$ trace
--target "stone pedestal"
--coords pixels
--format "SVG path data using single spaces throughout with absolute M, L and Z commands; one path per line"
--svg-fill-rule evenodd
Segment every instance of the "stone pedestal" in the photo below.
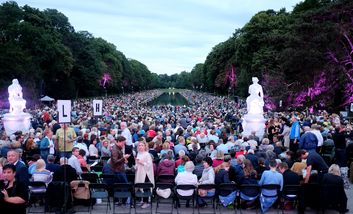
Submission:
M 32 116 L 30 114 L 22 112 L 23 113 L 21 113 L 17 115 L 10 113 L 5 114 L 2 119 L 6 133 L 9 136 L 17 131 L 22 131 L 22 133 L 27 133 L 29 130 L 31 126 L 31 120 Z
M 244 115 L 242 124 L 243 128 L 243 132 L 242 133 L 243 137 L 251 135 L 252 132 L 256 132 L 255 136 L 256 135 L 260 139 L 262 139 L 265 131 L 265 124 L 266 120 L 264 118 L 262 114 L 247 114 L 245 115 Z

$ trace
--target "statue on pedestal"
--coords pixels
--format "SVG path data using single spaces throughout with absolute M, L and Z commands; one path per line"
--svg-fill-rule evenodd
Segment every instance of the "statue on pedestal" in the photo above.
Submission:
M 263 116 L 264 98 L 262 86 L 257 82 L 259 81 L 257 77 L 252 77 L 252 81 L 254 83 L 250 85 L 248 90 L 250 95 L 248 96 L 246 100 L 247 106 L 247 113 L 248 114 L 244 115 L 242 124 L 243 126 L 243 136 L 248 136 L 252 133 L 255 133 L 261 140 L 264 134 L 265 124 L 266 121 Z
M 250 96 L 248 96 L 246 100 L 247 104 L 247 108 L 248 114 L 263 114 L 263 108 L 264 104 L 263 95 L 263 91 L 262 86 L 258 84 L 258 80 L 259 81 L 257 77 L 252 77 L 252 82 L 254 83 L 250 85 L 249 88 L 248 93 L 249 91 Z
M 17 131 L 22 131 L 22 133 L 27 133 L 31 126 L 31 115 L 27 113 L 23 112 L 26 107 L 26 101 L 23 97 L 22 88 L 19 83 L 17 79 L 13 79 L 11 84 L 8 88 L 9 98 L 8 98 L 10 106 L 9 113 L 3 115 L 2 121 L 7 135 L 9 136 Z
M 23 99 L 22 87 L 20 85 L 17 79 L 13 79 L 12 82 L 12 83 L 8 88 L 9 98 L 8 98 L 10 105 L 10 107 L 9 112 L 13 114 L 18 114 L 22 113 L 25 108 L 26 104 L 26 100 Z

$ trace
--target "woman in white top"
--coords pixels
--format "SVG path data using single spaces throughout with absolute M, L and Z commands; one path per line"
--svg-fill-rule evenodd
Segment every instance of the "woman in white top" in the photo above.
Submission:
M 92 138 L 91 140 L 91 144 L 89 146 L 89 156 L 94 156 L 98 158 L 99 157 L 98 152 L 98 150 L 96 146 L 97 142 L 97 138 Z
M 139 142 L 137 150 L 138 150 L 137 156 L 136 159 L 136 164 L 135 169 L 136 167 L 135 178 L 135 185 L 136 183 L 140 183 L 151 182 L 154 186 L 154 174 L 152 158 L 148 151 L 148 147 L 149 148 L 147 144 L 143 142 Z M 142 203 L 141 208 L 147 208 L 151 205 L 148 204 L 148 198 L 144 198 L 144 203 Z
M 198 181 L 197 182 L 197 177 L 196 175 L 192 173 L 194 171 L 195 167 L 192 161 L 189 161 L 184 164 L 185 171 L 178 173 L 175 179 L 175 184 L 178 185 L 194 185 L 196 188 Z M 182 196 L 190 196 L 192 195 L 194 190 L 177 190 L 177 193 Z M 186 205 L 188 208 L 189 202 L 187 200 Z M 179 201 L 177 201 L 177 206 L 180 206 Z

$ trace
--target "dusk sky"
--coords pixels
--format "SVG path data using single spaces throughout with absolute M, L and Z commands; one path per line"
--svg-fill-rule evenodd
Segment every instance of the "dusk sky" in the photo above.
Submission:
M 18 0 L 17 3 L 21 6 L 27 4 L 32 7 L 38 8 L 42 10 L 47 8 L 56 9 L 66 15 L 76 31 L 88 31 L 96 37 L 101 37 L 107 41 L 116 45 L 117 49 L 123 52 L 127 58 L 135 59 L 143 63 L 153 72 L 160 74 L 166 73 L 171 74 L 178 73 L 182 71 L 191 71 L 195 64 L 204 62 L 208 54 L 214 46 L 230 37 L 236 29 L 244 26 L 256 12 L 271 9 L 278 10 L 285 7 L 287 11 L 292 11 L 293 7 L 301 1 L 297 0 L 223 0 L 219 1 L 213 0 L 180 0 L 176 1 L 158 0 L 54 0 Z

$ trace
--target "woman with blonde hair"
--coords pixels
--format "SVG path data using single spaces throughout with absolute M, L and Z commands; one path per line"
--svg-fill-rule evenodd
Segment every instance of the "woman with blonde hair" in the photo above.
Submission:
M 48 170 L 46 168 L 46 164 L 44 160 L 42 159 L 38 159 L 36 163 L 36 168 L 33 174 L 32 175 L 32 180 L 34 181 L 38 181 L 45 182 L 47 186 L 52 180 L 52 173 Z
M 168 141 L 165 141 L 162 145 L 162 151 L 161 149 L 160 154 L 161 158 L 164 154 L 166 154 L 170 151 L 171 151 L 173 156 L 174 158 L 174 154 L 173 150 L 171 150 L 170 145 Z
M 339 211 L 339 213 L 345 213 L 349 211 L 347 208 L 347 197 L 344 188 L 344 182 L 341 176 L 340 169 L 340 167 L 336 164 L 332 164 L 329 168 L 327 173 L 323 175 L 322 182 L 322 186 L 323 188 L 322 193 L 322 197 L 323 199 L 322 204 L 326 206 L 331 205 Z
M 136 167 L 135 178 L 135 184 L 138 183 L 142 183 L 149 182 L 153 184 L 153 186 L 155 182 L 154 179 L 154 174 L 153 163 L 152 158 L 148 151 L 149 148 L 147 143 L 139 142 L 137 150 L 138 150 L 138 152 L 136 158 L 136 164 L 135 169 Z M 141 204 L 141 208 L 145 209 L 149 207 L 148 198 L 144 198 L 143 201 L 145 201 Z

